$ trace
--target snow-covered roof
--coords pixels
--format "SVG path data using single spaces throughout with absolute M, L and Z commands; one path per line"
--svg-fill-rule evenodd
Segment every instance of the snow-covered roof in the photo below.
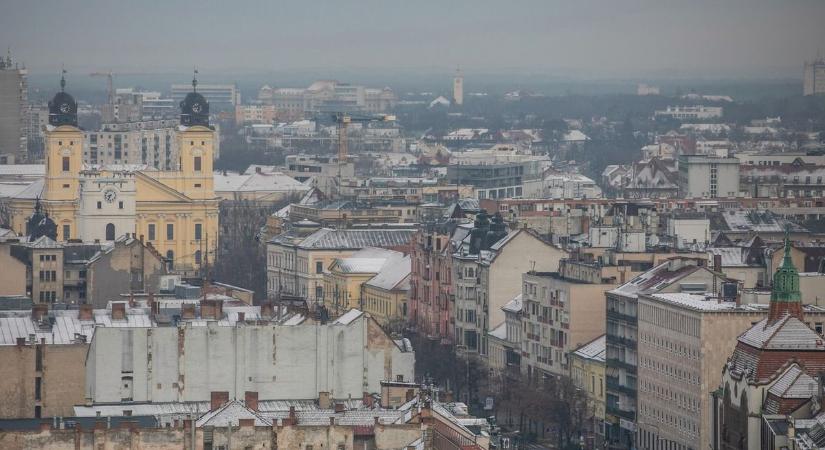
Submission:
M 783 350 L 825 350 L 825 344 L 821 336 L 794 316 L 786 316 L 772 323 L 768 322 L 767 317 L 743 333 L 739 338 L 739 342 L 761 349 Z
M 715 295 L 703 293 L 661 293 L 649 295 L 652 298 L 673 305 L 694 310 L 707 312 L 722 311 L 744 310 L 751 311 L 759 311 L 764 309 L 757 306 L 747 305 L 737 306 L 735 302 L 731 301 L 724 301 Z
M 272 420 L 249 408 L 238 400 L 233 400 L 216 409 L 208 412 L 196 420 L 196 427 L 211 426 L 219 427 L 238 426 L 240 420 L 247 419 L 254 419 L 254 426 L 272 426 Z
M 640 294 L 656 292 L 701 268 L 697 265 L 684 262 L 680 264 L 676 258 L 664 261 L 657 266 L 641 274 L 622 285 L 610 291 L 612 293 L 635 298 Z M 674 267 L 673 264 L 678 264 L 678 267 Z
M 503 311 L 515 313 L 519 313 L 522 311 L 523 307 L 522 297 L 522 293 L 520 293 L 511 300 L 503 306 L 501 308 Z
M 496 338 L 502 340 L 506 340 L 507 336 L 506 326 L 506 322 L 503 322 L 487 333 L 488 335 Z
M 45 164 L 0 164 L 0 179 L 5 178 L 41 177 L 45 176 Z
M 769 393 L 781 398 L 791 398 L 804 399 L 813 397 L 817 391 L 817 382 L 813 377 L 802 371 L 798 364 L 792 363 L 769 389 Z
M 568 132 L 563 136 L 563 141 L 570 142 L 582 142 L 590 139 L 588 136 L 579 130 L 572 130 Z
M 387 260 L 378 273 L 365 284 L 381 289 L 387 290 L 400 289 L 404 288 L 404 281 L 409 279 L 411 268 L 411 260 L 409 256 L 402 256 L 398 257 L 393 257 Z
M 306 249 L 360 249 L 366 247 L 399 247 L 408 245 L 415 231 L 411 229 L 338 229 L 322 228 L 299 242 L 298 247 Z M 279 235 L 269 242 L 280 243 Z M 293 245 L 292 241 L 286 243 Z
M 214 177 L 214 190 L 217 192 L 284 192 L 309 191 L 309 187 L 291 177 L 280 172 L 255 172 L 248 174 L 227 173 L 226 175 L 220 172 L 215 172 Z
M 583 345 L 574 351 L 575 355 L 582 358 L 603 362 L 605 361 L 606 349 L 606 335 L 603 334 L 590 342 Z

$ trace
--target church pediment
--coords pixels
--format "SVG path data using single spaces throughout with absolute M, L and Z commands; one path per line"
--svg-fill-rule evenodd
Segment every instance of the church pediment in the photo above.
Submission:
M 136 178 L 136 186 L 138 193 L 138 201 L 178 202 L 191 202 L 192 199 L 176 190 L 149 176 L 138 171 Z

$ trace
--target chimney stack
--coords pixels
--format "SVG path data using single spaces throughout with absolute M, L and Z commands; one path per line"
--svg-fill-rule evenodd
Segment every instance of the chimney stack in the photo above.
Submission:
M 262 318 L 266 318 L 268 319 L 273 317 L 273 307 L 272 303 L 267 301 L 268 302 L 263 302 L 260 307 L 260 314 Z
M 112 312 L 111 314 L 112 320 L 126 320 L 126 303 L 112 303 Z
M 254 411 L 258 411 L 258 392 L 252 391 L 245 391 L 245 403 L 248 408 Z
M 220 407 L 229 402 L 229 395 L 228 391 L 212 391 L 210 397 L 210 410 L 215 410 Z
M 720 254 L 714 254 L 713 257 L 714 265 L 713 270 L 717 271 L 718 272 L 722 272 L 722 255 Z
M 32 310 L 32 320 L 39 321 L 43 319 L 43 317 L 47 315 L 49 309 L 47 304 L 41 304 L 37 304 L 33 305 Z
M 78 318 L 82 321 L 88 321 L 93 320 L 93 305 L 89 304 L 80 304 L 79 307 L 79 313 Z
M 181 318 L 184 319 L 194 319 L 195 317 L 195 305 L 190 303 L 187 303 L 182 305 L 181 314 Z

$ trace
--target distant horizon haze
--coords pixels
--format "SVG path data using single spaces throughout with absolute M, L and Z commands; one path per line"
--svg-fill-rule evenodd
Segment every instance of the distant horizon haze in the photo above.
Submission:
M 641 0 L 584 0 L 576 2 L 553 0 L 525 0 L 510 2 L 467 0 L 402 2 L 385 0 L 280 2 L 249 0 L 233 2 L 180 0 L 131 2 L 104 0 L 63 1 L 49 0 L 29 2 L 12 0 L 5 5 L 0 20 L 0 50 L 9 47 L 14 58 L 27 66 L 32 74 L 58 73 L 62 64 L 74 74 L 108 70 L 124 74 L 190 74 L 193 67 L 212 75 L 314 72 L 334 78 L 336 72 L 378 72 L 428 75 L 453 72 L 459 67 L 467 74 L 505 75 L 517 71 L 520 75 L 585 79 L 774 78 L 801 78 L 803 63 L 825 53 L 825 0 L 772 1 L 768 0 L 696 0 L 689 2 Z

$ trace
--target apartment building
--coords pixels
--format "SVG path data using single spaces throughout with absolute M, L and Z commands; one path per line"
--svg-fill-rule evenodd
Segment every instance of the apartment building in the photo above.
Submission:
M 739 194 L 740 165 L 738 158 L 718 157 L 712 157 L 700 155 L 680 155 L 678 163 L 678 181 L 681 194 L 685 198 L 702 198 L 735 197 Z
M 176 170 L 179 165 L 179 151 L 176 136 L 178 120 L 172 119 L 162 120 L 103 124 L 99 131 L 83 131 L 84 142 L 83 163 L 97 165 L 146 165 L 161 170 Z
M 29 123 L 28 117 L 28 110 L 27 69 L 12 61 L 10 53 L 6 58 L 0 57 L 0 164 L 12 164 L 25 162 L 27 155 L 27 143 Z
M 408 316 L 407 315 L 408 326 L 414 329 L 420 334 L 443 343 L 452 343 L 454 339 L 454 315 L 455 298 L 453 288 L 453 275 L 452 254 L 456 248 L 472 229 L 472 223 L 462 223 L 460 219 L 454 219 L 439 223 L 426 223 L 414 234 L 411 246 L 411 269 Z
M 638 368 L 640 354 L 638 348 L 639 339 L 638 304 L 639 296 L 660 293 L 721 292 L 724 275 L 713 272 L 706 267 L 706 259 L 702 257 L 695 258 L 673 257 L 616 288 L 606 292 L 606 374 L 608 378 L 606 402 L 606 437 L 609 448 L 619 449 L 634 445 L 637 430 Z
M 166 261 L 155 249 L 134 238 L 122 237 L 110 243 L 56 242 L 45 235 L 32 242 L 0 242 L 0 265 L 9 268 L 10 273 L 23 273 L 22 277 L 13 283 L 25 283 L 25 290 L 16 294 L 29 296 L 35 303 L 47 303 L 93 304 L 97 307 L 105 307 L 107 302 L 125 293 L 157 291 L 161 275 L 166 274 Z
M 570 352 L 570 376 L 576 386 L 587 394 L 590 415 L 589 422 L 585 428 L 589 432 L 585 437 L 588 442 L 589 448 L 602 448 L 604 439 L 605 397 L 606 397 L 605 380 L 605 368 L 606 338 L 604 334 Z
M 736 296 L 724 297 L 714 294 L 683 292 L 638 295 L 638 394 L 637 419 L 638 447 L 650 449 L 663 447 L 695 450 L 711 448 L 713 408 L 710 393 L 718 388 L 719 370 L 725 363 L 740 334 L 766 316 L 768 310 L 762 305 L 737 305 Z M 608 388 L 624 389 L 617 378 L 609 374 L 607 378 Z
M 523 308 L 522 317 L 525 333 L 522 342 L 522 370 L 529 378 L 538 380 L 555 376 L 563 376 L 570 373 L 569 356 L 570 352 L 605 333 L 605 305 L 604 292 L 619 286 L 617 278 L 602 271 L 601 265 L 562 259 L 557 272 L 528 272 L 522 275 L 522 300 Z
M 521 229 L 508 232 L 500 215 L 493 216 L 492 223 L 483 210 L 476 215 L 473 228 L 453 253 L 453 287 L 455 295 L 455 341 L 470 353 L 484 356 L 488 355 L 487 334 L 497 325 L 504 321 L 504 314 L 501 308 L 521 291 L 521 275 L 527 271 L 547 272 L 558 270 L 559 261 L 568 255 L 565 251 L 546 242 L 529 229 Z

